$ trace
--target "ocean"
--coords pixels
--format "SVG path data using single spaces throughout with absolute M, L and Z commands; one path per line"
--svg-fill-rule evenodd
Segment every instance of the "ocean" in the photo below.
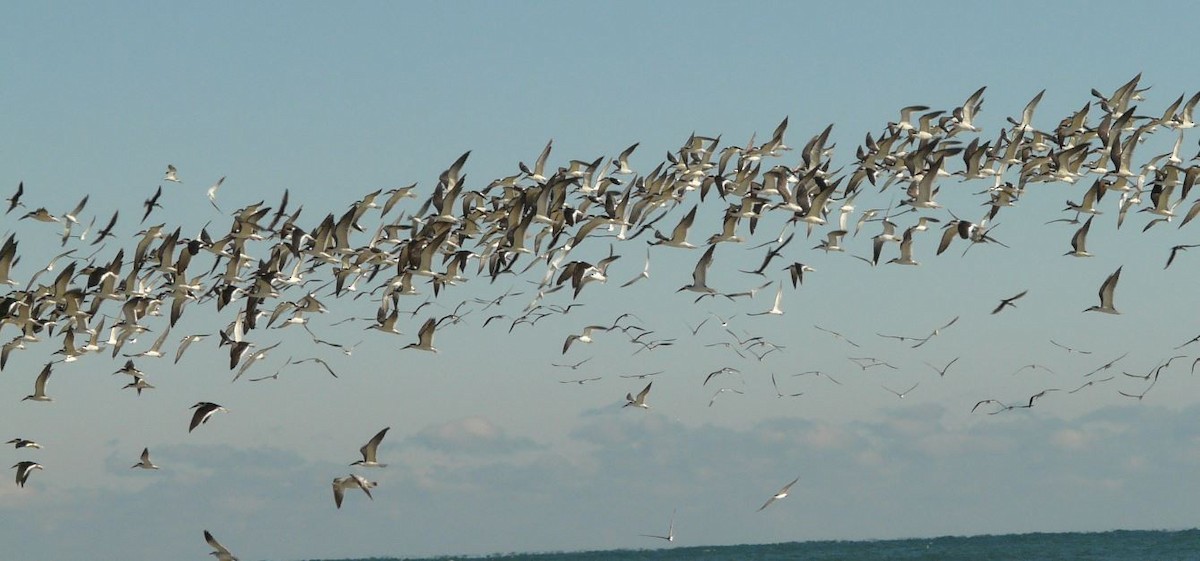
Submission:
M 492 555 L 485 557 L 443 557 L 404 561 L 468 561 L 474 559 L 501 559 L 507 561 L 823 561 L 917 560 L 928 561 L 953 560 L 1023 561 L 1030 560 L 1095 561 L 1174 560 L 1200 560 L 1200 528 L 1180 531 L 1158 531 L 1126 530 L 1091 533 L 1041 533 L 862 541 L 823 541 L 752 545 L 671 547 L 654 549 Z M 401 558 L 373 558 L 369 561 L 401 561 Z

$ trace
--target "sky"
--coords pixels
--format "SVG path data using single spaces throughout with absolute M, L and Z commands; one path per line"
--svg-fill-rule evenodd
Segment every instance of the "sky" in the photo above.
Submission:
M 379 296 L 320 296 L 329 312 L 310 316 L 309 327 L 321 339 L 355 347 L 349 356 L 294 327 L 254 332 L 258 348 L 281 343 L 236 382 L 214 334 L 232 320 L 231 310 L 193 304 L 167 338 L 165 359 L 135 358 L 155 388 L 138 397 L 113 372 L 127 359 L 106 352 L 55 365 L 47 404 L 21 400 L 60 345 L 56 337 L 12 353 L 0 382 L 0 439 L 32 438 L 42 450 L 0 448 L 0 462 L 39 461 L 25 487 L 0 483 L 0 538 L 6 557 L 35 560 L 202 558 L 206 528 L 242 559 L 337 559 L 1057 531 L 1196 527 L 1200 508 L 1194 487 L 1178 485 L 1200 465 L 1198 381 L 1189 371 L 1200 345 L 1182 347 L 1199 330 L 1187 287 L 1200 266 L 1186 250 L 1164 270 L 1170 247 L 1196 241 L 1177 221 L 1142 232 L 1149 217 L 1133 212 L 1118 230 L 1115 201 L 1106 199 L 1088 238 L 1092 259 L 1064 257 L 1076 225 L 1052 223 L 1087 185 L 1034 184 L 990 225 L 998 244 L 956 245 L 935 257 L 940 224 L 916 240 L 917 267 L 863 264 L 879 223 L 867 223 L 843 253 L 814 251 L 823 231 L 797 235 L 764 279 L 737 272 L 756 267 L 785 220 L 764 219 L 742 247 L 720 243 L 708 278 L 722 292 L 760 288 L 753 298 L 694 300 L 675 289 L 689 282 L 700 250 L 650 247 L 649 278 L 620 289 L 644 267 L 648 240 L 589 239 L 568 257 L 595 261 L 615 251 L 609 282 L 546 295 L 543 306 L 581 305 L 529 325 L 508 326 L 533 301 L 544 266 L 495 280 L 474 271 L 434 299 L 431 285 L 401 299 L 401 310 L 398 336 L 370 330 Z M 215 3 L 184 5 L 120 2 L 70 6 L 27 3 L 4 6 L 9 48 L 0 53 L 0 192 L 7 198 L 23 183 L 25 208 L 0 217 L 0 236 L 21 240 L 13 278 L 25 283 L 60 252 L 61 226 L 17 218 L 39 206 L 59 215 L 88 195 L 82 222 L 122 214 L 97 262 L 135 245 L 141 228 L 158 223 L 181 227 L 185 237 L 229 227 L 231 212 L 260 201 L 275 207 L 286 188 L 306 227 L 343 212 L 369 192 L 418 184 L 400 210 L 415 214 L 443 170 L 468 150 L 463 182 L 476 190 L 533 162 L 552 139 L 548 169 L 616 154 L 639 142 L 629 164 L 644 175 L 693 134 L 721 138 L 721 147 L 765 141 L 785 117 L 788 144 L 798 148 L 832 123 L 833 167 L 853 164 L 855 148 L 912 104 L 951 110 L 984 85 L 980 141 L 992 139 L 1044 88 L 1033 125 L 1045 128 L 1141 73 L 1147 116 L 1200 87 L 1178 68 L 1192 44 L 1180 30 L 1130 29 L 1129 6 L 1117 2 L 992 4 L 853 2 L 822 4 L 709 2 Z M 979 184 L 947 178 L 938 200 L 978 220 Z M 462 302 L 463 320 L 437 329 L 437 354 L 408 349 L 424 319 L 452 314 Z M 354 491 L 335 509 L 329 481 L 353 472 L 378 482 L 371 500 Z M 600 332 L 562 353 L 565 337 L 628 312 L 637 330 Z M 1102 281 L 1120 267 L 1116 315 L 1088 313 Z M 691 240 L 698 243 L 718 231 L 724 201 L 702 202 Z M 379 468 L 351 468 L 366 440 L 386 426 Z M 734 338 L 763 337 L 782 348 L 760 359 L 734 353 Z M 856 213 L 893 204 L 897 192 L 867 187 L 855 202 Z M 229 408 L 189 434 L 192 403 L 216 402 Z M 1136 150 L 1142 158 L 1170 151 L 1175 133 L 1160 130 Z M 1184 4 L 1154 2 L 1139 9 L 1161 19 L 1185 16 Z M 121 352 L 141 352 L 163 331 L 166 318 L 150 318 L 151 330 Z M 782 266 L 794 260 L 814 268 L 794 290 Z M 1051 387 L 1035 407 L 998 412 L 985 399 L 1017 405 Z M 667 232 L 697 200 L 694 193 L 658 225 Z M 650 409 L 621 407 L 651 380 Z M 162 185 L 161 207 L 138 225 L 143 202 Z M 958 318 L 921 348 L 882 335 L 922 337 Z M 172 364 L 180 337 L 211 333 Z M 642 329 L 666 344 L 647 351 L 629 340 Z M 761 503 L 798 475 L 788 497 L 757 513 Z M 83 267 L 95 247 L 73 240 L 71 256 Z M 1141 377 L 1176 354 L 1149 392 Z M 147 446 L 160 470 L 130 469 Z M 642 536 L 664 533 L 675 511 L 674 545 Z M 849 358 L 868 355 L 895 365 L 863 368 Z M 784 315 L 747 316 L 770 309 L 780 285 Z M 1014 307 L 992 316 L 992 307 L 1025 289 Z M 1198 133 L 1187 131 L 1181 155 L 1192 158 Z M 335 379 L 313 362 L 286 364 L 314 356 L 330 363 Z M 180 184 L 162 181 L 167 164 L 177 166 Z M 212 208 L 205 191 L 225 176 Z M 777 162 L 796 165 L 797 150 Z M 4 342 L 18 333 L 0 325 Z

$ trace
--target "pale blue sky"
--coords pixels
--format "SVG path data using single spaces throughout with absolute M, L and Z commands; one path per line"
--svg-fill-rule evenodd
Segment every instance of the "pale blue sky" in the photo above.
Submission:
M 207 528 L 243 559 L 333 558 L 652 547 L 674 508 L 679 545 L 1125 528 L 1194 527 L 1200 511 L 1193 489 L 1177 485 L 1200 464 L 1190 346 L 1140 402 L 1120 395 L 1145 388 L 1120 370 L 1143 374 L 1200 331 L 1190 286 L 1200 267 L 1189 253 L 1162 270 L 1170 246 L 1197 241 L 1173 223 L 1142 233 L 1144 214 L 1115 229 L 1115 200 L 1091 230 L 1092 259 L 1064 258 L 1074 226 L 1048 224 L 1081 187 L 1040 183 L 998 217 L 995 236 L 1008 244 L 933 255 L 939 231 L 918 240 L 919 267 L 867 266 L 847 255 L 813 252 L 819 236 L 795 240 L 785 256 L 814 266 L 800 290 L 785 290 L 783 317 L 736 317 L 730 326 L 787 346 L 759 363 L 706 344 L 729 340 L 712 322 L 693 338 L 689 331 L 707 317 L 769 309 L 774 285 L 750 300 L 696 303 L 674 290 L 689 280 L 698 252 L 654 248 L 649 279 L 624 290 L 617 286 L 642 270 L 644 241 L 617 243 L 611 282 L 584 289 L 573 312 L 512 330 L 481 327 L 484 310 L 438 333 L 439 355 L 402 350 L 426 316 L 447 314 L 461 301 L 523 290 L 502 312 L 520 314 L 542 269 L 490 283 L 480 277 L 452 288 L 392 337 L 338 320 L 373 317 L 375 302 L 325 298 L 331 312 L 310 321 L 322 338 L 360 345 L 352 357 L 316 346 L 297 328 L 255 334 L 260 346 L 284 342 L 247 377 L 266 376 L 290 357 L 324 357 L 342 376 L 335 381 L 313 364 L 291 366 L 275 381 L 230 384 L 225 352 L 210 338 L 179 362 L 139 360 L 157 388 L 140 397 L 123 391 L 107 354 L 56 366 L 49 404 L 20 402 L 57 346 L 51 341 L 14 354 L 0 379 L 0 438 L 33 437 L 44 450 L 0 450 L 3 467 L 31 458 L 45 464 L 24 489 L 0 483 L 0 542 L 11 559 L 199 558 L 209 552 L 201 533 Z M 1142 71 L 1148 115 L 1200 86 L 1182 67 L 1194 47 L 1181 25 L 1192 11 L 1187 4 L 1063 3 L 809 3 L 333 3 L 5 5 L 7 48 L 0 52 L 0 192 L 7 198 L 23 180 L 26 205 L 61 213 L 91 193 L 85 215 L 103 221 L 119 207 L 118 240 L 131 249 L 143 200 L 153 194 L 170 162 L 184 183 L 164 185 L 163 206 L 146 222 L 221 230 L 230 220 L 210 207 L 203 191 L 225 175 L 217 201 L 226 212 L 259 201 L 274 206 L 286 187 L 310 226 L 372 191 L 412 184 L 426 198 L 442 169 L 470 149 L 464 172 L 472 189 L 516 172 L 554 139 L 550 165 L 608 157 L 639 141 L 632 165 L 645 174 L 694 132 L 732 145 L 764 140 L 785 116 L 792 147 L 834 123 L 835 166 L 852 164 L 855 146 L 914 103 L 949 110 L 986 85 L 981 139 L 990 139 L 1043 88 L 1035 124 L 1045 128 Z M 329 481 L 348 473 L 361 445 L 384 425 L 392 427 L 379 452 L 389 467 L 362 473 L 380 482 L 373 502 L 351 493 L 340 512 L 331 505 Z M 18 234 L 22 258 L 13 275 L 23 282 L 58 251 L 57 226 L 18 220 L 16 212 L 0 218 L 0 236 Z M 617 332 L 560 353 L 564 337 L 626 311 L 677 345 L 640 353 Z M 1017 403 L 1046 387 L 1077 388 L 1085 373 L 1128 351 L 1111 382 L 1071 394 L 1050 394 L 1034 408 L 991 416 L 968 411 L 981 398 Z M 721 244 L 710 275 L 713 285 L 733 292 L 759 283 L 735 270 L 756 267 L 763 251 Z M 194 307 L 167 340 L 168 353 L 186 333 L 213 333 L 232 319 Z M 1122 265 L 1117 316 L 1086 314 L 1101 280 Z M 659 370 L 647 411 L 622 409 L 623 396 L 646 385 L 619 375 Z M 945 181 L 941 201 L 975 215 L 980 186 Z M 203 399 L 231 409 L 189 435 L 189 405 Z M 875 333 L 922 335 L 956 316 L 961 320 L 919 350 Z M 724 203 L 709 200 L 692 235 L 699 242 L 716 231 Z M 860 370 L 847 356 L 884 356 L 898 371 Z M 893 195 L 868 188 L 855 203 L 860 210 L 888 205 Z M 790 497 L 757 514 L 762 501 L 799 474 Z M 1165 131 L 1138 148 L 1141 159 L 1171 149 Z M 987 314 L 1000 299 L 1027 288 L 1030 294 L 999 316 Z M 783 220 L 763 220 L 753 244 L 776 237 Z M 147 445 L 161 471 L 129 470 Z M 599 259 L 609 246 L 598 239 L 570 258 Z M 705 374 L 724 365 L 743 371 L 701 386 Z M 876 225 L 847 244 L 867 256 Z M 815 329 L 814 324 L 842 332 L 864 348 L 856 349 Z M 825 369 L 843 385 L 792 373 Z M 1095 352 L 1083 357 L 1052 346 L 1051 339 Z M 805 392 L 801 398 L 775 398 L 772 372 L 785 392 Z M 707 406 L 719 386 L 744 390 Z M 414 309 L 432 291 L 426 285 L 401 308 Z M 883 390 L 921 384 L 902 401 Z M 575 372 L 550 365 L 593 358 Z M 1197 134 L 1190 130 L 1182 153 L 1194 155 Z M 592 376 L 603 380 L 581 386 L 557 381 Z M 1055 373 L 1014 370 L 1035 361 Z M 957 358 L 944 378 L 931 369 Z M 570 304 L 560 292 L 545 303 Z

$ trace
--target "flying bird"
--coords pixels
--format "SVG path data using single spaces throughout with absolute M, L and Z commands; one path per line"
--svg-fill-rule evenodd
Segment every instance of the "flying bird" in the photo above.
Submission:
M 215 550 L 209 554 L 216 556 L 218 561 L 239 561 L 238 557 L 234 556 L 228 549 L 216 540 L 208 530 L 204 530 L 204 535 L 206 542 Z
M 42 470 L 43 466 L 37 462 L 29 461 L 21 461 L 11 467 L 16 469 L 16 482 L 19 487 L 24 487 L 31 471 L 35 469 Z
M 190 407 L 195 410 L 189 425 L 189 433 L 198 426 L 206 422 L 213 415 L 218 412 L 228 412 L 228 409 L 217 404 L 209 402 L 200 402 Z
M 1114 294 L 1122 267 L 1119 267 L 1115 272 L 1108 276 L 1101 286 L 1099 290 L 1100 305 L 1087 308 L 1083 312 L 1093 311 L 1097 311 L 1110 314 L 1117 314 L 1121 313 L 1114 307 Z
M 162 194 L 162 187 L 159 185 L 154 195 L 144 201 L 143 205 L 146 209 L 142 219 L 141 219 L 140 223 L 144 223 L 155 207 L 156 208 L 162 208 L 158 201 Z
M 910 392 L 916 388 L 920 384 L 917 382 L 911 387 L 906 390 L 902 391 L 898 391 L 890 389 L 886 386 L 880 386 L 884 389 L 902 399 Z
M 131 468 L 138 468 L 150 470 L 151 469 L 159 469 L 159 466 L 155 465 L 150 459 L 150 455 L 147 447 L 143 451 L 140 457 L 140 461 L 137 463 L 131 466 Z
M 435 318 L 429 318 L 422 326 L 418 333 L 419 340 L 418 343 L 411 343 L 405 346 L 404 349 L 412 348 L 437 353 L 438 351 L 432 344 L 434 332 L 436 328 L 437 322 Z
M 379 445 L 391 427 L 385 427 L 376 434 L 364 445 L 359 449 L 363 459 L 354 462 L 349 465 L 359 465 L 363 467 L 386 467 L 386 464 L 379 463 L 377 460 L 377 450 Z
M 1027 290 L 1024 290 L 1019 293 L 1009 298 L 1002 299 L 999 305 L 992 310 L 991 314 L 997 314 L 1007 307 L 1015 307 L 1014 302 L 1027 294 Z
M 217 191 L 222 184 L 225 179 L 225 176 L 222 177 L 216 181 L 216 183 L 209 187 L 206 193 L 211 205 L 219 212 L 222 212 L 216 203 L 216 195 Z
M 336 508 L 340 509 L 343 501 L 345 489 L 359 488 L 367 495 L 369 499 L 373 500 L 370 490 L 373 487 L 377 486 L 377 482 L 372 482 L 361 476 L 355 474 L 351 474 L 345 477 L 333 479 L 332 486 Z
M 775 494 L 768 499 L 757 511 L 761 511 L 765 509 L 773 503 L 788 496 L 791 487 L 798 482 L 799 477 L 798 477 L 787 484 Z
M 15 438 L 5 442 L 8 444 L 13 444 L 15 449 L 26 448 L 34 448 L 39 449 L 43 447 L 40 444 L 32 440 L 21 438 Z
M 653 382 L 649 382 L 644 389 L 637 394 L 636 398 L 629 392 L 626 397 L 627 402 L 623 407 L 633 406 L 648 409 L 650 405 L 646 404 L 647 395 L 650 391 Z
M 665 541 L 669 542 L 673 542 L 675 538 L 674 531 L 673 521 L 675 516 L 676 511 L 673 509 L 669 525 L 669 530 L 666 536 L 656 535 L 640 534 L 641 537 L 647 537 L 665 540 Z
M 24 193 L 23 181 L 19 183 L 16 193 L 12 196 L 6 199 L 10 203 L 5 213 L 6 215 L 19 206 L 24 208 L 24 204 L 20 202 L 20 199 Z
M 43 368 L 35 380 L 35 384 L 34 393 L 23 398 L 22 401 L 27 400 L 46 402 L 54 401 L 45 392 L 47 381 L 52 371 L 53 362 L 48 362 Z

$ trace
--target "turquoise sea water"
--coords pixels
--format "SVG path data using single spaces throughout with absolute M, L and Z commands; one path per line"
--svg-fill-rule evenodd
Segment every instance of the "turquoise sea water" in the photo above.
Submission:
M 1067 561 L 1200 560 L 1200 529 L 1179 531 L 1114 531 L 1098 533 L 1043 533 L 867 541 L 835 541 L 801 542 L 761 545 L 674 547 L 651 550 L 623 550 L 500 555 L 485 557 L 441 557 L 418 561 L 466 561 L 472 559 L 502 559 L 508 561 L 814 561 L 922 560 L 927 561 L 954 560 L 1057 560 Z M 375 558 L 371 561 L 400 561 L 399 558 Z

